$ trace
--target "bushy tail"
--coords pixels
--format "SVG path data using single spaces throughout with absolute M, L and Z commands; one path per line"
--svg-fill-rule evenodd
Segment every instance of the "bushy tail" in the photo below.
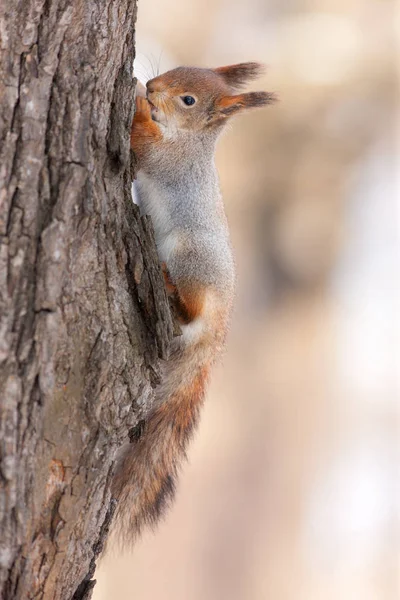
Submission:
M 209 372 L 209 364 L 196 365 L 185 355 L 179 360 L 167 363 L 164 381 L 158 393 L 156 408 L 146 421 L 141 431 L 125 450 L 117 469 L 113 484 L 112 493 L 118 502 L 115 520 L 117 532 L 121 533 L 120 537 L 124 542 L 134 540 L 144 525 L 155 525 L 173 498 L 177 473 L 181 462 L 186 455 L 186 447 L 198 420 L 199 410 L 202 404 Z

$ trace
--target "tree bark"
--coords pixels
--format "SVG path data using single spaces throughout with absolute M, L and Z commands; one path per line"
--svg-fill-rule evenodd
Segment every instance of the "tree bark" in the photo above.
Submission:
M 0 63 L 0 437 L 0 589 L 3 600 L 35 598 L 61 600 L 90 598 L 95 561 L 106 537 L 113 510 L 109 488 L 117 450 L 150 408 L 159 371 L 158 359 L 166 357 L 173 326 L 149 222 L 139 217 L 130 195 L 132 164 L 129 139 L 133 110 L 134 82 L 132 78 L 136 0 L 6 0 L 1 9 Z

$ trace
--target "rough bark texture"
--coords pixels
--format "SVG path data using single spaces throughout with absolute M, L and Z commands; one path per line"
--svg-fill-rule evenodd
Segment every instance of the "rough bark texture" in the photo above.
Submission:
M 116 452 L 151 404 L 158 373 L 158 359 L 166 355 L 173 328 L 149 223 L 139 217 L 130 199 L 131 163 L 128 135 L 133 114 L 133 75 L 135 0 L 6 0 L 1 9 L 0 52 L 0 241 L 0 589 L 3 600 L 31 598 L 73 600 L 90 599 L 95 561 L 106 535 L 113 509 L 109 488 Z

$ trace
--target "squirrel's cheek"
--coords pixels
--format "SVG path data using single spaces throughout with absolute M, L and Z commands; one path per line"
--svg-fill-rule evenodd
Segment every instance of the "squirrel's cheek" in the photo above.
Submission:
M 157 108 L 153 109 L 155 110 L 152 109 L 151 117 L 154 122 L 162 124 L 165 124 L 167 121 L 166 117 L 164 113 L 161 109 Z

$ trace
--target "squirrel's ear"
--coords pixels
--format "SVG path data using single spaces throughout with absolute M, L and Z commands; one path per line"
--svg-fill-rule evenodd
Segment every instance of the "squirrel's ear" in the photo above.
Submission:
M 232 96 L 226 96 L 220 99 L 218 103 L 218 111 L 221 116 L 226 117 L 232 116 L 242 110 L 261 107 L 272 103 L 276 101 L 276 97 L 273 93 L 265 92 L 251 92 Z
M 242 87 L 250 81 L 257 78 L 262 75 L 265 69 L 263 65 L 255 62 L 249 62 L 247 63 L 241 63 L 214 69 L 214 71 L 223 78 L 226 84 L 235 89 L 238 89 Z

